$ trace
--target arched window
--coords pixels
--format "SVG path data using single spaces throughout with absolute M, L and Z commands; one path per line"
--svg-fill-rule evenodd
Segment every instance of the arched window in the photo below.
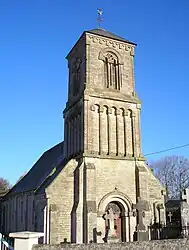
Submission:
M 123 64 L 123 60 L 121 54 L 120 56 L 119 52 L 112 48 L 111 49 L 107 48 L 100 51 L 99 55 L 99 59 L 103 61 L 104 65 L 104 81 L 105 87 L 111 89 L 120 90 L 122 86 L 122 81 L 121 68 Z
M 104 60 L 105 68 L 105 79 L 106 87 L 109 88 L 120 90 L 120 86 L 119 71 L 119 63 L 118 59 L 113 53 L 109 52 L 108 51 L 105 55 L 105 62 Z

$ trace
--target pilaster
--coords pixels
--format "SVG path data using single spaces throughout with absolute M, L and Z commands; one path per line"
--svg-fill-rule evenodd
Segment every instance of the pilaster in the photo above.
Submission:
M 107 120 L 108 125 L 107 123 L 108 127 L 108 155 L 110 155 L 112 151 L 112 139 L 111 141 L 112 138 L 111 133 L 112 135 L 111 126 L 111 113 L 112 113 L 110 109 L 108 109 Z
M 123 129 L 121 132 L 121 128 L 122 118 L 120 110 L 117 109 L 116 112 L 116 135 L 117 139 L 116 137 L 117 150 L 116 155 L 120 155 L 119 156 L 123 155 L 122 152 L 122 135 Z
M 141 108 L 141 104 L 137 104 L 137 117 L 136 115 L 137 123 L 137 129 L 136 133 L 137 141 L 137 156 L 141 156 L 142 155 L 141 144 L 141 122 L 140 118 Z
M 136 130 L 137 132 L 136 127 L 136 121 L 135 117 L 136 119 L 136 115 L 133 111 L 131 114 L 132 114 L 132 118 L 131 116 L 132 122 L 132 137 L 133 143 L 132 141 L 133 145 L 133 156 L 136 157 L 136 151 L 137 153 L 136 147 L 137 143 L 136 145 Z
M 125 150 L 125 155 L 126 157 L 128 152 L 127 145 L 127 121 L 128 113 L 126 110 L 123 115 L 124 115 L 124 136 Z
M 103 154 L 103 108 L 104 107 L 100 106 L 99 113 L 99 135 L 100 133 L 99 140 L 99 153 L 102 154 Z
M 86 200 L 87 212 L 87 230 L 88 234 L 87 239 L 88 243 L 91 242 L 95 242 L 95 234 L 94 230 L 97 226 L 97 214 L 96 195 L 96 169 L 94 164 L 92 163 L 87 163 L 85 164 L 86 178 Z
M 144 200 L 149 200 L 148 193 L 148 172 L 145 166 L 143 161 L 137 161 L 136 164 L 136 197 L 140 197 Z
M 86 96 L 85 95 L 84 102 L 84 110 L 83 108 L 84 114 L 84 122 L 83 126 L 82 126 L 84 130 L 82 134 L 84 135 L 84 151 L 88 151 L 88 142 L 89 126 L 89 98 Z

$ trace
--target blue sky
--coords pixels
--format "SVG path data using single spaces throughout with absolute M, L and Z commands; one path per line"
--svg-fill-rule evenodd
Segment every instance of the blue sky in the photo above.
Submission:
M 138 94 L 142 101 L 142 146 L 144 154 L 176 146 L 182 144 L 189 143 L 189 114 L 188 110 L 189 104 L 188 92 L 189 88 L 189 34 L 188 30 L 189 22 L 189 4 L 188 0 L 129 1 L 123 0 L 117 1 L 83 0 L 79 1 L 69 0 L 34 0 L 30 1 L 20 0 L 0 0 L 0 7 L 0 141 L 1 176 L 13 183 L 26 171 L 31 168 L 34 163 L 43 152 L 62 140 L 63 136 L 63 123 L 62 114 L 67 97 L 67 63 L 65 57 L 82 32 L 97 27 L 96 10 L 99 6 L 104 9 L 103 28 L 115 33 L 137 43 L 135 62 L 136 87 Z M 189 156 L 189 147 L 148 157 L 149 161 L 171 154 Z

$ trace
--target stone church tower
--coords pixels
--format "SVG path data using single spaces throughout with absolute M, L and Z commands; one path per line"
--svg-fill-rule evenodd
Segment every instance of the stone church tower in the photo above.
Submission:
M 139 222 L 136 209 L 138 198 L 146 205 L 141 207 L 145 216 L 142 220 L 145 226 L 158 222 L 164 222 L 164 198 L 162 187 L 151 171 L 146 165 L 141 150 L 141 142 L 140 119 L 141 104 L 135 90 L 134 67 L 134 53 L 136 44 L 133 43 L 102 29 L 94 29 L 83 33 L 80 38 L 67 56 L 69 72 L 68 100 L 64 112 L 64 157 L 66 163 L 61 172 L 46 190 L 51 207 L 51 225 L 50 242 L 60 242 L 65 238 L 69 241 L 78 243 L 105 242 L 113 236 L 120 241 L 132 241 Z
M 165 216 L 163 188 L 145 163 L 141 148 L 140 116 L 141 104 L 135 91 L 134 68 L 134 56 L 135 44 L 109 32 L 101 29 L 94 29 L 83 33 L 80 38 L 67 56 L 69 71 L 69 78 L 68 99 L 64 113 L 64 142 L 60 143 L 43 153 L 27 174 L 17 182 L 1 201 L 0 208 L 2 212 L 0 218 L 0 225 L 2 232 L 7 233 L 19 231 L 33 231 L 44 232 L 44 242 L 53 244 L 65 241 L 74 243 L 107 242 L 117 242 L 149 239 L 147 226 L 165 222 Z

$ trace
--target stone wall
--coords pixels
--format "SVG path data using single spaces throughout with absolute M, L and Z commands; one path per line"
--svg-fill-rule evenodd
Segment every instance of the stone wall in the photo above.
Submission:
M 156 250 L 165 249 L 178 250 L 182 250 L 189 249 L 189 241 L 186 239 L 178 239 L 176 240 L 163 240 L 159 241 L 137 242 L 126 243 L 106 244 L 82 244 L 78 245 L 76 244 L 70 245 L 70 244 L 50 245 L 37 245 L 33 246 L 32 250 L 57 250 L 72 249 L 85 250 L 83 249 L 90 250 L 88 249 L 95 250 L 105 250 L 109 249 L 124 250 L 129 250 L 133 249 L 138 250 L 152 250 L 150 249 Z
M 50 242 L 53 243 L 58 243 L 62 240 L 60 239 L 66 238 L 70 242 L 71 240 L 70 235 L 71 225 L 70 214 L 72 210 L 74 197 L 74 173 L 76 165 L 75 160 L 71 160 L 64 166 L 64 170 L 59 173 L 59 174 L 53 182 L 47 187 L 46 192 L 48 199 L 48 203 L 50 210 L 50 232 Z

